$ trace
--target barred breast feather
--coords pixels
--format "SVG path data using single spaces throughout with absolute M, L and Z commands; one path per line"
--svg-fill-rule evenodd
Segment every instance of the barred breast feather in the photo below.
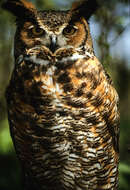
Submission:
M 117 180 L 118 146 L 118 130 L 116 127 L 118 124 L 119 116 L 117 112 L 118 95 L 112 85 L 110 79 L 105 73 L 102 66 L 95 56 L 78 56 L 78 60 L 76 54 L 71 56 L 68 51 L 69 58 L 66 60 L 57 53 L 57 57 L 52 63 L 49 59 L 45 61 L 42 59 L 40 51 L 38 49 L 37 54 L 33 55 L 33 49 L 25 56 L 20 56 L 15 67 L 14 73 L 12 76 L 11 82 L 7 90 L 7 94 L 8 106 L 13 108 L 9 110 L 11 131 L 18 156 L 21 161 L 26 174 L 27 179 L 31 180 L 33 185 L 41 184 L 41 189 L 47 189 L 51 190 L 60 189 L 74 189 L 78 190 L 87 189 L 116 189 L 115 179 Z

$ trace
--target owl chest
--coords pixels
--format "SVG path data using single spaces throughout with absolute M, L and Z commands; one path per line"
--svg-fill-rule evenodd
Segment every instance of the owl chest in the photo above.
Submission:
M 34 175 L 41 180 L 45 179 L 49 180 L 54 179 L 58 184 L 59 180 L 66 188 L 68 190 L 70 186 L 73 188 L 75 185 L 75 181 L 79 180 L 83 176 L 89 176 L 91 169 L 90 163 L 91 159 L 95 164 L 97 157 L 104 153 L 101 146 L 102 138 L 107 142 L 109 138 L 109 144 L 112 141 L 109 134 L 106 133 L 105 121 L 101 122 L 101 117 L 99 112 L 94 107 L 89 104 L 90 99 L 79 95 L 83 93 L 78 93 L 78 97 L 74 96 L 80 86 L 83 91 L 86 86 L 82 81 L 71 78 L 69 71 L 59 71 L 53 66 L 45 70 L 40 67 L 33 68 L 32 71 L 23 68 L 22 71 L 15 72 L 9 87 L 8 92 L 11 95 L 8 98 L 8 104 L 10 104 L 10 120 L 14 125 L 12 129 L 15 141 L 17 141 L 17 150 L 21 155 L 21 160 L 25 157 L 28 162 L 25 167 L 29 167 Z M 102 166 L 94 164 L 95 171 Z M 88 165 L 88 169 L 82 170 L 82 165 Z M 106 151 L 110 147 L 106 144 Z M 32 162 L 30 162 L 30 155 L 32 155 Z M 88 89 L 86 87 L 86 92 L 91 85 L 88 85 Z M 39 170 L 39 173 L 34 173 Z M 39 169 L 39 164 L 41 168 Z
M 45 138 L 54 143 L 55 139 L 52 138 L 57 136 L 57 143 L 62 139 L 60 138 L 73 140 L 78 143 L 83 139 L 83 142 L 86 134 L 79 134 L 82 130 L 90 132 L 91 125 L 95 124 L 94 118 L 98 118 L 96 120 L 97 124 L 99 119 L 99 114 L 93 111 L 93 107 L 89 106 L 89 100 L 87 97 L 83 98 L 83 91 L 87 84 L 81 80 L 77 80 L 75 76 L 76 76 L 75 70 L 70 73 L 71 68 L 58 70 L 53 64 L 45 68 L 45 65 L 36 65 L 34 66 L 21 63 L 20 67 L 15 69 L 15 72 L 13 73 L 12 80 L 9 87 L 8 93 L 11 96 L 7 98 L 9 103 L 14 109 L 14 111 L 19 118 L 19 120 L 24 120 L 25 117 L 31 126 L 24 127 L 28 134 L 28 129 L 32 132 L 29 132 L 38 136 L 43 136 L 44 133 Z M 73 133 L 73 139 L 71 137 Z M 38 127 L 33 127 L 33 125 L 36 126 Z M 82 138 L 80 139 L 80 135 Z
M 45 70 L 39 66 L 40 67 L 33 68 L 32 71 L 28 69 L 23 67 L 14 73 L 14 78 L 10 84 L 10 92 L 7 94 L 12 94 L 8 101 L 12 104 L 15 114 L 13 118 L 17 115 L 20 124 L 24 120 L 26 124 L 22 126 L 22 133 L 22 137 L 27 136 L 27 135 L 33 137 L 37 136 L 45 147 L 47 144 L 47 149 L 53 147 L 53 145 L 57 146 L 56 151 L 59 155 L 59 151 L 62 155 L 66 147 L 70 147 L 70 143 L 79 148 L 81 141 L 83 144 L 86 140 L 87 131 L 89 135 L 89 128 L 87 128 L 86 115 L 91 116 L 91 109 L 85 108 L 84 105 L 86 103 L 86 99 L 82 98 L 76 98 L 73 91 L 74 87 L 77 90 L 79 86 L 74 84 L 70 76 L 69 71 L 63 70 L 58 71 L 56 67 L 52 66 Z

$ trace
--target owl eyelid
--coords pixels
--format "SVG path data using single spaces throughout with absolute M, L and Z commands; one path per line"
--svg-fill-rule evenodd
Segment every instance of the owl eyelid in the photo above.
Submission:
M 35 27 L 36 26 L 31 25 L 28 29 L 30 30 L 31 29 Z
M 78 30 L 78 27 L 74 25 L 70 24 L 69 24 L 65 27 L 68 28 L 66 27 L 71 27 L 77 30 Z
M 74 27 L 77 31 L 78 29 L 78 27 L 77 26 L 73 26 L 73 29 Z
M 31 26 L 27 28 L 30 30 L 34 28 L 37 28 L 42 30 L 45 31 L 42 27 L 31 25 Z

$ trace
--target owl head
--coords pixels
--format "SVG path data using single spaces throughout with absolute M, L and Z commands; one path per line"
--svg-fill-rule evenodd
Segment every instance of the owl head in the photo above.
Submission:
M 3 4 L 3 7 L 12 13 L 16 16 L 16 23 L 17 27 L 15 37 L 15 58 L 19 57 L 20 55 L 33 54 L 40 51 L 44 57 L 44 59 L 48 59 L 50 57 L 64 57 L 65 54 L 72 54 L 77 52 L 79 56 L 86 52 L 91 55 L 93 52 L 92 42 L 88 24 L 88 20 L 94 11 L 96 10 L 97 6 L 96 0 L 83 0 L 72 4 L 71 10 L 66 11 L 62 11 L 48 10 L 38 11 L 34 5 L 30 2 L 23 0 L 9 0 Z

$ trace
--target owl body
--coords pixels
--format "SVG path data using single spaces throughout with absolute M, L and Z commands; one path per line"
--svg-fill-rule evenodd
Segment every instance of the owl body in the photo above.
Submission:
M 49 11 L 37 12 L 37 19 L 36 16 L 36 11 L 31 5 L 31 7 L 22 0 L 21 4 L 31 15 L 30 19 L 26 18 L 25 20 L 18 19 L 17 22 L 18 27 L 16 32 L 15 41 L 15 67 L 6 94 L 11 135 L 14 143 L 15 148 L 23 170 L 24 176 L 25 190 L 35 189 L 48 190 L 97 190 L 101 189 L 106 190 L 116 190 L 118 185 L 118 131 L 119 115 L 117 106 L 118 102 L 118 95 L 112 84 L 110 77 L 106 74 L 102 65 L 95 56 L 93 51 L 92 42 L 87 21 L 81 15 L 79 19 L 75 14 L 74 19 L 70 12 Z

